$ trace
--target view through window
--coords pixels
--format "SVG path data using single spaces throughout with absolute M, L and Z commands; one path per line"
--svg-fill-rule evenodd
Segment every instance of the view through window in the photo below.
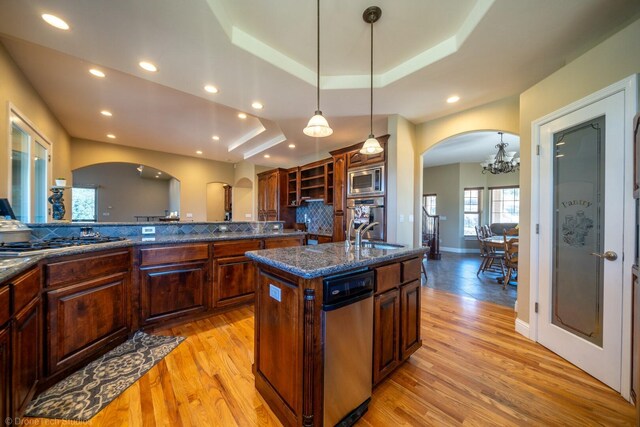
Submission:
M 490 213 L 491 223 L 519 223 L 519 187 L 501 187 L 499 188 L 490 188 L 491 206 Z
M 475 227 L 480 225 L 481 201 L 481 196 L 482 188 L 464 188 L 464 236 L 476 236 Z
M 85 222 L 96 222 L 97 203 L 96 190 L 95 188 L 89 188 L 73 187 L 72 217 L 72 221 Z
M 429 215 L 436 215 L 436 194 L 427 194 L 423 195 L 423 205 Z

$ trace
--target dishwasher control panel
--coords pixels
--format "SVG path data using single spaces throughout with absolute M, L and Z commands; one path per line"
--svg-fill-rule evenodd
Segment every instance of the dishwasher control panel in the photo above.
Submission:
M 371 293 L 374 288 L 374 275 L 373 271 L 366 270 L 353 273 L 349 273 L 341 275 L 325 278 L 323 282 L 324 295 L 324 306 L 327 306 L 341 303 L 363 294 Z

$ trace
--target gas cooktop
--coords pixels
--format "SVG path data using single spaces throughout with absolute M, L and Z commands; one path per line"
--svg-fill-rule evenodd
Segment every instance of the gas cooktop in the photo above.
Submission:
M 50 250 L 63 249 L 78 246 L 106 243 L 125 240 L 125 237 L 93 236 L 88 237 L 60 237 L 36 241 L 22 242 L 0 243 L 0 256 L 26 256 L 49 252 Z

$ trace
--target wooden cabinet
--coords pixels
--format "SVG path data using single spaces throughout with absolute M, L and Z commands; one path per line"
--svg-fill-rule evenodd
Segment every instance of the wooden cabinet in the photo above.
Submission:
M 333 241 L 343 241 L 345 238 L 345 218 L 346 196 L 346 153 L 333 155 L 334 170 L 333 179 L 334 177 L 333 200 L 334 215 L 333 234 Z
M 206 311 L 211 305 L 211 287 L 209 277 L 209 245 L 205 243 L 147 248 L 140 250 L 140 313 L 142 326 L 195 313 Z
M 45 285 L 44 302 L 46 310 L 46 354 L 44 366 L 47 381 L 53 381 L 101 354 L 103 354 L 125 340 L 130 330 L 130 278 L 131 262 L 130 249 L 124 249 L 69 257 L 45 266 Z
M 398 289 L 392 289 L 374 297 L 374 329 L 373 370 L 373 383 L 377 384 L 392 371 L 397 367 L 400 362 L 399 346 L 400 336 L 400 302 Z
M 373 381 L 375 386 L 422 345 L 421 339 L 420 262 L 421 258 L 414 258 L 404 261 L 390 264 L 375 268 L 376 282 L 376 290 L 374 300 L 374 320 Z
M 286 228 L 291 228 L 295 222 L 295 209 L 289 207 L 288 200 L 288 171 L 284 169 L 276 169 L 258 174 L 258 220 L 265 221 L 283 221 Z
M 10 336 L 11 332 L 9 324 L 4 325 L 6 326 L 0 326 L 0 416 L 2 420 L 5 420 L 12 415 L 11 406 L 11 397 L 10 393 L 11 389 L 11 368 L 10 345 Z
M 299 192 L 300 184 L 299 167 L 295 167 L 287 170 L 287 206 L 292 207 L 297 207 L 299 203 L 300 196 Z
M 304 165 L 299 168 L 299 179 L 300 185 L 299 187 L 300 201 L 312 199 L 319 199 L 323 200 L 325 204 L 333 204 L 333 185 L 334 181 L 333 160 L 330 158 Z
M 253 300 L 255 289 L 255 268 L 253 262 L 244 256 L 246 251 L 262 249 L 263 245 L 261 240 L 240 240 L 234 241 L 214 243 L 213 250 L 213 307 L 222 307 L 245 303 Z
M 224 208 L 225 212 L 232 212 L 232 186 L 228 185 L 224 184 L 226 185 L 223 185 L 224 195 Z
M 401 326 L 400 341 L 400 356 L 402 360 L 406 360 L 412 354 L 421 346 L 420 321 L 421 318 L 420 313 L 421 306 L 420 293 L 420 281 L 417 280 L 412 282 L 405 284 L 400 287 L 400 322 Z
M 286 247 L 303 246 L 304 236 L 294 236 L 290 237 L 274 238 L 266 239 L 264 243 L 264 249 L 281 248 Z
M 378 139 L 381 145 L 384 149 L 381 153 L 366 155 L 368 154 L 361 154 L 358 150 L 350 152 L 347 158 L 347 168 L 349 169 L 367 165 L 381 163 L 385 161 L 386 145 L 386 141 L 388 138 L 382 137 Z
M 13 413 L 17 416 L 23 414 L 36 390 L 37 385 L 40 379 L 41 333 L 42 316 L 41 301 L 37 296 L 25 307 L 16 313 L 12 331 L 12 388 L 12 403 Z

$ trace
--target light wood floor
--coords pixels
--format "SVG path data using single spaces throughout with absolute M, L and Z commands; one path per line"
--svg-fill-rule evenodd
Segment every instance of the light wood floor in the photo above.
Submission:
M 374 391 L 371 406 L 358 426 L 536 425 L 541 426 L 633 425 L 633 407 L 610 389 L 541 346 L 514 333 L 514 313 L 509 308 L 423 287 L 422 322 L 423 347 Z M 247 307 L 235 311 L 159 332 L 189 337 L 178 348 L 85 425 L 96 426 L 267 426 L 280 424 L 254 389 L 251 367 L 253 355 L 253 308 Z M 80 425 L 63 421 L 24 419 L 31 425 Z

